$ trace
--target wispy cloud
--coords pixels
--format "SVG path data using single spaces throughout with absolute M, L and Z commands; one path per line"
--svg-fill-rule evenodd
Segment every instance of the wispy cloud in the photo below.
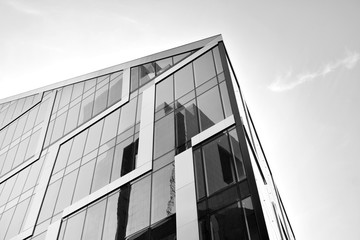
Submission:
M 34 8 L 29 6 L 29 5 L 23 3 L 23 2 L 15 0 L 10 0 L 12 1 L 6 1 L 6 4 L 13 8 L 14 9 L 25 14 L 32 15 L 40 15 L 43 13 L 39 10 Z
M 280 92 L 290 90 L 304 83 L 312 81 L 319 79 L 340 68 L 352 69 L 357 64 L 360 59 L 360 54 L 357 52 L 351 52 L 347 51 L 345 57 L 336 61 L 327 64 L 319 68 L 318 71 L 301 73 L 294 76 L 293 70 L 291 69 L 284 75 L 277 76 L 275 80 L 269 87 L 271 91 Z

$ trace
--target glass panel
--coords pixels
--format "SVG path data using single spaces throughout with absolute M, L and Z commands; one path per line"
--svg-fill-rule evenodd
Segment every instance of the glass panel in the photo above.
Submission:
M 80 82 L 80 83 L 75 84 L 73 88 L 72 96 L 71 97 L 71 101 L 72 101 L 77 98 L 81 96 L 83 92 L 84 84 L 84 82 Z
M 227 136 L 225 135 L 220 137 L 207 144 L 203 148 L 203 159 L 204 161 L 207 184 L 207 191 L 209 195 L 234 182 L 235 178 L 232 163 L 232 156 L 229 145 Z
M 60 186 L 61 180 L 59 180 L 49 186 L 46 193 L 44 201 L 42 205 L 40 215 L 38 221 L 40 223 L 44 220 L 45 220 L 51 217 L 53 212 L 53 211 L 56 201 Z
M 80 104 L 82 103 L 78 103 L 68 111 L 68 114 L 66 122 L 65 131 L 64 133 L 67 133 L 76 128 L 79 116 Z
M 121 72 L 119 73 L 115 73 L 111 75 L 110 88 L 109 93 L 108 106 L 110 106 L 117 102 L 121 99 L 122 91 L 123 73 Z
M 160 225 L 155 227 L 151 232 L 151 239 L 154 240 L 176 240 L 176 220 L 175 216 L 174 216 L 169 219 L 168 219 Z
M 163 59 L 155 62 L 156 75 L 158 75 L 170 68 L 173 64 L 172 63 L 172 58 L 166 58 L 168 59 Z
M 198 200 L 204 197 L 205 195 L 205 190 L 204 173 L 202 160 L 201 155 L 201 149 L 198 149 L 194 151 L 194 162 L 195 172 L 196 182 L 197 198 Z
M 211 50 L 209 51 L 197 59 L 193 62 L 194 66 L 194 70 L 196 86 L 198 86 L 210 79 L 216 76 L 214 63 Z
M 63 133 L 65 125 L 66 120 L 67 112 L 66 112 L 56 118 L 54 128 L 52 135 L 51 142 L 55 142 L 55 140 L 57 140 L 64 135 L 63 134 Z
M 95 78 L 90 80 L 85 81 L 84 92 L 84 93 L 88 91 L 89 89 L 93 88 L 96 84 L 96 80 Z
M 187 142 L 191 140 L 191 137 L 195 136 L 199 131 L 197 115 L 197 108 L 195 103 L 195 99 L 182 107 L 176 110 L 175 116 L 176 120 L 176 142 L 177 142 L 176 146 L 179 147 L 183 145 Z
M 86 140 L 88 134 L 88 130 L 86 130 L 82 132 L 74 138 L 70 154 L 67 165 L 69 165 L 83 156 L 83 152 Z
M 156 85 L 156 111 L 158 111 L 162 108 L 165 112 L 169 112 L 173 109 L 169 108 L 170 104 L 174 101 L 173 84 L 173 77 L 171 74 L 171 76 L 167 78 L 161 82 Z
M 86 240 L 90 240 L 95 239 L 93 240 L 101 239 L 104 217 L 106 204 L 106 200 L 102 200 L 102 201 L 96 204 L 89 207 L 87 211 L 84 228 L 83 232 L 82 239 Z
M 95 164 L 95 159 L 91 161 L 80 167 L 74 195 L 72 202 L 75 202 L 86 196 L 90 193 L 92 178 L 93 180 L 93 175 Z
M 104 127 L 102 133 L 101 141 L 100 145 L 101 145 L 107 142 L 111 139 L 115 137 L 117 132 L 118 123 L 120 114 L 120 109 L 119 109 L 107 116 L 106 117 L 104 123 Z
M 71 96 L 73 85 L 68 85 L 70 86 L 67 86 L 63 88 L 61 98 L 58 109 L 62 109 L 61 108 L 69 103 Z
M 243 161 L 242 157 L 239 143 L 237 135 L 236 129 L 233 129 L 233 130 L 229 132 L 230 143 L 231 145 L 235 161 L 236 168 L 239 181 L 240 181 L 246 178 L 246 176 Z
M 85 155 L 93 150 L 98 147 L 100 142 L 102 129 L 104 120 L 101 120 L 90 127 L 88 136 L 86 142 L 85 150 L 84 151 L 84 155 Z
M 3 142 L 2 147 L 4 147 L 11 143 L 11 141 L 13 137 L 16 127 L 16 124 L 13 123 L 6 128 L 8 128 L 5 138 Z
M 210 222 L 212 239 L 217 239 L 240 240 L 244 240 L 248 239 L 247 235 L 245 219 L 244 218 L 243 212 L 241 208 L 238 204 L 234 204 L 214 214 L 210 218 Z
M 54 214 L 56 214 L 63 210 L 66 207 L 70 205 L 72 198 L 77 176 L 78 170 L 76 170 L 63 177 L 62 183 L 58 196 L 57 202 L 55 207 Z
M 115 152 L 114 161 L 112 169 L 111 181 L 113 181 L 121 176 L 121 171 L 123 164 L 123 159 L 126 158 L 126 152 L 123 151 L 128 148 L 130 147 L 133 142 L 133 138 L 132 137 L 122 142 L 115 147 Z
M 81 239 L 81 234 L 82 232 L 85 215 L 85 211 L 81 211 L 81 212 L 71 217 L 67 220 L 67 223 L 64 236 L 64 240 L 70 240 Z
M 130 235 L 144 228 L 145 227 L 149 226 L 150 212 L 150 186 L 151 180 L 150 175 L 138 181 L 131 185 L 131 191 L 130 189 L 123 191 L 123 187 L 121 190 L 118 205 L 120 215 L 118 218 L 119 222 L 117 223 L 121 225 L 122 219 L 127 220 L 126 229 L 126 236 Z M 119 234 L 118 236 L 122 236 L 121 231 L 118 226 Z
M 18 147 L 16 144 L 16 146 L 12 148 L 9 150 L 7 155 L 6 158 L 2 171 L 2 175 L 10 171 L 13 164 L 16 153 Z
M 110 176 L 112 163 L 114 152 L 114 148 L 111 148 L 110 150 L 98 156 L 95 169 L 93 180 L 92 188 L 91 192 L 93 192 L 99 189 L 109 183 Z
M 70 139 L 70 140 L 60 146 L 59 152 L 57 156 L 55 166 L 53 172 L 53 174 L 62 169 L 65 167 L 69 156 L 70 150 L 72 145 L 73 139 Z
M 169 216 L 175 212 L 175 174 L 174 163 L 169 165 L 154 173 L 153 174 L 152 191 L 151 224 L 152 224 Z
M 23 170 L 19 173 L 17 174 L 18 176 L 10 197 L 10 200 L 17 196 L 19 196 L 21 194 L 30 169 L 30 167 L 27 167 L 27 168 Z
M 21 142 L 20 141 L 19 147 L 17 151 L 17 153 L 14 161 L 13 168 L 21 164 L 24 160 L 27 149 L 30 139 L 30 137 L 27 138 Z
M 9 239 L 13 237 L 19 233 L 29 204 L 30 198 L 29 198 L 24 201 L 23 201 L 16 206 L 16 210 L 15 211 L 6 235 L 6 239 Z
M 137 139 L 129 145 L 124 148 L 123 153 L 122 159 L 121 172 L 120 171 L 121 176 L 122 176 L 130 172 L 134 169 L 135 169 L 136 159 L 138 148 L 138 139 Z
M 0 231 L 0 239 L 4 239 L 5 236 L 10 223 L 12 217 L 15 209 L 15 207 L 14 207 L 4 212 L 1 218 L 0 222 L 1 230 L 3 231 Z
M 94 108 L 93 112 L 93 116 L 95 116 L 101 112 L 106 108 L 108 99 L 108 88 L 109 84 L 106 84 L 105 86 L 100 89 L 97 90 L 95 94 Z
M 154 144 L 154 158 L 156 158 L 173 149 L 174 149 L 174 116 L 173 114 L 169 114 L 155 123 Z
M 179 62 L 188 56 L 192 54 L 192 52 L 185 52 L 187 53 L 180 54 L 173 57 L 174 63 L 175 64 Z
M 94 94 L 91 94 L 91 95 L 82 100 L 81 106 L 79 120 L 78 125 L 80 125 L 85 122 L 89 120 L 91 118 L 92 114 L 93 104 L 94 98 Z
M 135 124 L 135 118 L 136 110 L 137 98 L 133 98 L 131 101 L 122 107 L 119 125 L 118 132 L 119 133 L 120 133 L 126 130 Z
M 215 62 L 216 68 L 218 74 L 222 72 L 223 72 L 223 68 L 222 65 L 219 51 L 219 47 L 218 46 L 214 48 L 213 49 L 213 54 Z
M 117 222 L 118 224 L 117 215 L 118 213 L 117 208 L 119 193 L 116 193 L 108 198 L 107 206 L 106 211 L 105 220 L 102 239 L 106 240 L 107 239 L 116 239 L 117 231 Z
M 131 92 L 138 88 L 139 85 L 138 80 L 139 76 L 138 75 L 138 71 L 139 71 L 138 67 L 133 67 L 135 68 L 131 68 L 131 81 L 130 79 L 131 83 L 130 84 L 131 88 Z
M 30 172 L 27 179 L 24 187 L 23 192 L 34 186 L 35 186 L 39 177 L 40 172 L 42 168 L 43 160 L 43 158 L 41 158 L 41 159 L 32 164 L 31 167 Z
M 16 128 L 13 138 L 14 140 L 21 136 L 23 132 L 26 122 L 27 118 L 27 115 L 23 115 L 25 116 L 20 117 L 18 121 L 16 122 L 18 122 Z M 1 145 L 1 140 L 0 143 Z
M 7 201 L 11 193 L 13 187 L 16 180 L 16 177 L 13 177 L 9 179 L 5 182 L 5 185 L 2 192 L 0 196 L 0 206 L 4 205 Z M 3 182 L 2 184 L 4 184 Z
M 259 240 L 261 239 L 259 235 L 258 230 L 257 222 L 253 206 L 252 202 L 251 197 L 245 198 L 247 199 L 242 200 L 242 204 L 246 217 L 248 225 L 250 235 L 251 239 Z
M 208 199 L 208 207 L 210 211 L 215 211 L 222 208 L 223 207 L 240 200 L 239 196 L 238 195 L 237 188 L 236 186 L 232 186 L 232 187 L 212 196 Z
M 142 65 L 139 66 L 140 73 L 139 71 L 140 77 L 139 76 L 140 82 L 140 86 L 144 85 L 146 83 L 151 80 L 151 79 L 155 77 L 155 68 L 154 64 L 150 63 Z
M 228 117 L 233 114 L 232 113 L 231 106 L 227 89 L 226 84 L 226 82 L 222 82 L 220 85 L 220 89 L 222 101 L 224 108 L 225 113 L 225 117 Z
M 162 156 L 157 159 L 154 160 L 153 165 L 153 171 L 154 171 L 161 168 L 162 167 L 174 161 L 175 151 L 172 151 Z
M 182 96 L 188 92 L 194 89 L 194 85 L 193 74 L 192 66 L 190 63 L 183 68 L 178 71 L 174 74 L 175 88 L 175 99 L 176 99 Z
M 198 97 L 198 104 L 200 123 L 201 127 L 201 131 L 203 131 L 208 128 L 215 124 L 224 119 L 223 111 L 222 109 L 218 87 L 215 87 L 203 94 Z

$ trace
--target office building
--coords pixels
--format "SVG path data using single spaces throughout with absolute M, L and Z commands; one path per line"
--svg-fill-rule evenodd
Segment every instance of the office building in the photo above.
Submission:
M 295 239 L 278 191 L 274 182 L 245 101 L 242 96 L 221 36 L 219 35 L 121 64 L 8 98 L 0 100 L 0 240 L 17 239 L 51 240 L 98 239 L 253 239 Z

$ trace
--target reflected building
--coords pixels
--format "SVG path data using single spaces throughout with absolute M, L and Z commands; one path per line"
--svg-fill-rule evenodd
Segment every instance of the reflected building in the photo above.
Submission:
M 295 239 L 292 229 L 257 134 L 248 108 L 243 98 L 224 45 L 221 34 L 189 44 L 121 64 L 8 98 L 0 100 L 0 240 L 19 239 L 49 240 L 98 239 L 160 239 L 248 239 Z

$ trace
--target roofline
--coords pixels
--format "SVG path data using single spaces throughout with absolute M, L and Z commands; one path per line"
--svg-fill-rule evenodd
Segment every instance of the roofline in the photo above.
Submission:
M 118 71 L 149 62 L 159 59 L 166 58 L 175 55 L 190 51 L 196 49 L 201 48 L 205 46 L 213 40 L 217 38 L 222 39 L 221 33 L 217 35 L 213 36 L 177 47 L 167 50 L 166 50 L 136 59 L 109 67 L 68 79 L 42 87 L 21 93 L 1 99 L 0 100 L 0 104 L 35 94 L 54 89 L 86 80 L 107 74 Z

